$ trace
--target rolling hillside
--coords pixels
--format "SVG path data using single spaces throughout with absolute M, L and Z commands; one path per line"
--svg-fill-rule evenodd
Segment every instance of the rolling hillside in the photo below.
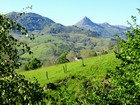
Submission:
M 86 36 L 82 34 L 77 34 L 53 35 L 48 34 L 44 35 L 35 35 L 35 40 L 32 41 L 25 37 L 16 35 L 14 36 L 20 41 L 26 43 L 31 47 L 31 51 L 33 52 L 33 56 L 38 59 L 42 61 L 43 62 L 47 62 L 49 63 L 45 66 L 55 64 L 55 62 L 60 55 L 65 52 L 69 53 L 68 54 L 68 58 L 71 62 L 72 61 L 75 59 L 71 57 L 74 56 L 82 56 L 83 58 L 92 57 L 93 57 L 95 53 L 101 54 L 105 52 L 103 51 L 112 51 L 114 46 L 116 42 L 112 41 L 111 39 L 99 38 L 92 37 Z M 23 53 L 22 52 L 21 57 L 25 59 L 33 57 L 27 53 Z
M 125 27 L 123 27 L 117 28 L 120 26 L 112 26 L 108 24 L 98 24 L 94 23 L 87 17 L 86 17 L 78 24 L 81 25 L 86 26 L 92 28 L 90 29 L 84 29 L 79 27 L 81 26 L 74 26 L 76 25 L 70 26 L 65 26 L 61 24 L 57 23 L 56 23 L 52 20 L 48 18 L 35 13 L 26 13 L 20 16 L 19 17 L 20 13 L 14 12 L 12 12 L 7 14 L 7 16 L 23 26 L 24 27 L 29 31 L 29 34 L 32 33 L 36 36 L 34 41 L 30 41 L 27 37 L 21 36 L 21 35 L 17 33 L 13 33 L 13 36 L 19 40 L 20 41 L 26 43 L 30 48 L 31 46 L 31 51 L 34 53 L 33 56 L 40 60 L 45 64 L 50 65 L 48 66 L 56 64 L 56 61 L 59 56 L 63 53 L 68 53 L 69 59 L 71 61 L 73 61 L 73 56 L 81 56 L 84 58 L 92 57 L 98 54 L 98 55 L 106 53 L 111 52 L 115 49 L 116 49 L 116 41 L 112 40 L 112 37 L 114 40 L 114 34 L 116 31 L 122 33 L 122 29 L 126 30 L 125 29 Z M 31 57 L 26 53 L 21 53 L 21 58 L 26 61 L 22 61 L 25 63 L 32 58 Z M 95 30 L 91 30 L 94 26 Z
M 81 60 L 68 63 L 62 64 L 57 65 L 48 67 L 44 67 L 34 70 L 19 72 L 17 72 L 25 76 L 25 78 L 31 81 L 34 81 L 35 79 L 36 78 L 41 86 L 42 86 L 46 95 L 46 104 L 48 105 L 56 103 L 61 105 L 63 103 L 67 104 L 68 103 L 72 104 L 73 103 L 78 103 L 77 105 L 81 104 L 79 103 L 83 103 L 86 105 L 89 103 L 89 105 L 92 103 L 94 104 L 96 102 L 92 101 L 97 98 L 95 94 L 97 88 L 104 89 L 106 85 L 111 80 L 105 77 L 109 77 L 106 74 L 108 70 L 109 70 L 113 71 L 118 64 L 119 66 L 119 60 L 115 58 L 115 57 L 114 53 L 110 53 L 105 55 L 84 59 L 84 62 L 85 66 L 82 65 L 82 61 Z M 67 71 L 66 69 L 64 73 L 64 68 L 67 68 Z
M 115 57 L 114 53 L 112 53 L 110 54 L 104 55 L 96 57 L 88 58 L 89 59 L 84 59 L 85 66 L 83 67 L 82 65 L 82 61 L 76 61 L 68 63 L 66 63 L 67 67 L 67 71 L 68 72 L 64 73 L 63 66 L 65 66 L 65 64 L 63 64 L 47 67 L 41 68 L 34 70 L 21 72 L 19 73 L 25 75 L 26 78 L 29 79 L 33 80 L 33 77 L 37 78 L 40 84 L 43 86 L 48 83 L 53 83 L 57 82 L 57 81 L 65 78 L 70 75 L 77 76 L 84 76 L 86 78 L 91 80 L 95 82 L 100 81 L 104 78 L 106 74 L 106 70 L 114 70 L 117 64 L 118 66 L 119 62 Z M 50 79 L 47 79 L 46 75 L 46 71 L 48 74 L 48 78 Z

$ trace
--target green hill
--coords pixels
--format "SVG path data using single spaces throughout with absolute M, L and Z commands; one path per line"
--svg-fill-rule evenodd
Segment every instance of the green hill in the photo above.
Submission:
M 107 78 L 106 74 L 107 70 L 114 70 L 117 65 L 119 65 L 119 60 L 115 58 L 114 52 L 110 54 L 108 54 L 90 58 L 84 59 L 84 62 L 85 66 L 82 66 L 82 61 L 76 61 L 64 64 L 57 65 L 43 68 L 38 69 L 29 71 L 19 72 L 21 74 L 25 75 L 26 79 L 31 79 L 29 80 L 34 81 L 34 77 L 36 78 L 41 85 L 46 95 L 45 101 L 46 99 L 46 105 L 67 105 L 69 102 L 69 105 L 73 104 L 76 105 L 81 105 L 79 104 L 86 105 L 95 104 L 94 99 L 96 100 L 96 98 L 98 99 L 97 95 L 95 95 L 96 91 L 97 88 L 103 89 L 110 80 L 110 78 Z M 67 68 L 67 71 L 65 72 L 64 73 L 64 68 Z M 46 74 L 47 72 L 47 76 Z
M 105 78 L 106 70 L 114 70 L 117 64 L 118 66 L 119 62 L 115 57 L 114 53 L 110 53 L 112 54 L 108 54 L 100 56 L 84 59 L 84 63 L 85 65 L 83 68 L 82 64 L 82 60 L 78 61 L 76 61 L 64 64 L 57 65 L 48 67 L 40 68 L 35 70 L 20 72 L 21 74 L 25 75 L 26 78 L 29 79 L 33 80 L 33 77 L 37 78 L 40 84 L 43 86 L 48 83 L 52 82 L 54 83 L 58 81 L 59 80 L 63 79 L 68 76 L 70 75 L 77 76 L 83 76 L 93 81 L 99 81 Z M 67 65 L 67 71 L 68 72 L 64 73 L 63 66 Z M 48 73 L 48 77 L 49 79 L 46 78 L 46 72 Z
M 57 59 L 62 53 L 67 52 L 68 52 L 68 58 L 71 62 L 72 61 L 74 60 L 73 56 L 78 55 L 78 56 L 82 56 L 83 58 L 92 57 L 94 56 L 95 52 L 100 54 L 101 53 L 105 53 L 102 51 L 109 51 L 113 50 L 115 43 L 113 45 L 113 41 L 111 39 L 105 38 L 100 38 L 90 37 L 83 34 L 76 34 L 72 33 L 74 34 L 70 34 L 52 35 L 48 34 L 42 35 L 35 35 L 35 40 L 32 41 L 25 37 L 18 35 L 13 35 L 21 42 L 27 43 L 31 48 L 32 53 L 33 51 L 33 56 L 38 59 L 42 61 L 43 62 L 48 62 L 48 66 L 50 65 L 54 65 Z M 28 53 L 21 53 L 21 56 L 23 59 L 25 63 L 29 57 L 30 59 L 31 57 Z M 73 52 L 73 54 L 70 53 Z
M 110 52 L 114 50 L 116 46 L 117 43 L 111 39 L 111 37 L 106 38 L 100 36 L 100 31 L 99 33 L 94 31 L 88 30 L 90 29 L 86 30 L 73 25 L 74 26 L 65 26 L 61 24 L 56 23 L 52 20 L 48 18 L 35 13 L 26 13 L 20 16 L 19 17 L 20 13 L 12 12 L 7 14 L 8 17 L 14 20 L 18 23 L 22 25 L 24 27 L 29 31 L 29 34 L 32 34 L 32 32 L 35 36 L 35 40 L 31 41 L 30 42 L 29 38 L 21 36 L 18 32 L 14 31 L 15 32 L 13 36 L 20 41 L 25 43 L 30 47 L 32 52 L 34 53 L 33 56 L 40 60 L 44 63 L 44 62 L 48 62 L 47 66 L 48 65 L 53 65 L 57 62 L 56 61 L 61 54 L 67 52 L 69 57 L 68 59 L 73 62 L 73 58 L 71 57 L 77 56 L 81 56 L 84 58 L 86 58 L 94 56 L 98 53 L 98 54 L 102 54 Z M 30 60 L 31 57 L 26 53 L 22 52 L 20 54 L 22 58 L 23 61 L 20 62 L 24 63 L 23 62 L 25 63 Z M 112 35 L 114 35 L 113 32 Z M 95 25 L 98 26 L 100 25 Z

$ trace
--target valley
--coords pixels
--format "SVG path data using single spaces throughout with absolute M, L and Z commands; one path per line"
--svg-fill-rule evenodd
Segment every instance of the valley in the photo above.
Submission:
M 140 105 L 140 24 L 139 26 L 140 5 L 139 1 L 124 1 L 118 0 L 114 1 L 110 0 L 68 0 L 69 1 L 61 0 L 41 0 L 43 1 L 31 0 L 26 1 L 24 0 L 14 0 L 16 1 L 3 0 L 0 4 L 1 9 L 0 16 L 0 105 Z
M 7 14 L 7 16 L 23 26 L 24 27 L 29 31 L 29 36 L 34 33 L 34 41 L 28 39 L 30 38 L 21 35 L 17 32 L 16 31 L 12 33 L 13 36 L 21 42 L 22 42 L 26 43 L 30 48 L 31 46 L 31 52 L 32 50 L 33 54 L 31 57 L 28 53 L 21 53 L 21 59 L 22 65 L 21 70 L 25 69 L 24 65 L 33 58 L 32 57 L 39 59 L 43 64 L 43 66 L 48 66 L 55 65 L 58 58 L 58 57 L 62 55 L 60 54 L 67 53 L 67 56 L 66 56 L 69 61 L 74 61 L 74 57 L 79 56 L 84 57 L 82 58 L 87 58 L 104 54 L 110 53 L 116 51 L 117 51 L 117 41 L 114 34 L 118 34 L 121 37 L 125 38 L 124 32 L 125 33 L 130 28 L 123 26 L 113 26 L 107 23 L 99 24 L 93 22 L 87 17 L 85 17 L 80 21 L 74 25 L 70 26 L 65 26 L 61 24 L 57 23 L 56 23 L 52 20 L 48 18 L 35 13 L 26 13 L 21 16 L 16 12 L 12 12 Z

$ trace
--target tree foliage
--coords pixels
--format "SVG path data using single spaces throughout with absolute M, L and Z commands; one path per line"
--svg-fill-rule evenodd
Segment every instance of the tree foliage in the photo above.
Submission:
M 60 64 L 69 62 L 69 61 L 66 57 L 67 53 L 62 53 L 57 60 L 57 64 Z
M 136 17 L 132 16 L 133 24 L 128 23 L 131 25 L 131 30 L 127 32 L 126 33 L 127 38 L 125 39 L 121 39 L 121 38 L 117 36 L 118 38 L 119 44 L 119 48 L 120 46 L 119 52 L 115 52 L 117 58 L 120 59 L 120 65 L 116 67 L 116 68 L 114 71 L 110 70 L 107 71 L 106 79 L 110 79 L 111 81 L 112 82 L 104 83 L 103 84 L 104 88 L 98 88 L 96 92 L 100 92 L 100 95 L 98 95 L 101 102 L 112 105 L 112 104 L 119 105 L 139 105 L 140 101 L 140 79 L 140 26 L 136 24 Z
M 36 58 L 33 58 L 32 60 L 25 65 L 25 68 L 26 70 L 33 69 L 31 70 L 41 67 L 42 64 L 41 61 Z
M 14 38 L 14 37 L 10 35 L 10 32 L 16 30 L 20 32 L 21 34 L 25 35 L 29 34 L 28 33 L 26 29 L 4 15 L 1 14 L 0 17 L 0 57 L 0 97 L 0 104 L 3 105 L 8 104 L 12 105 L 19 104 L 36 104 L 42 102 L 43 102 L 43 95 L 44 97 L 43 89 L 42 89 L 36 79 L 35 82 L 31 82 L 27 80 L 25 80 L 25 77 L 21 75 L 16 73 L 15 71 L 16 67 L 17 69 L 20 65 L 19 61 L 18 63 L 19 58 L 19 54 L 18 56 L 19 51 L 19 47 L 22 48 L 23 51 L 31 53 L 30 49 L 26 44 L 18 42 L 18 40 Z
M 116 57 L 121 60 L 121 62 L 120 66 L 116 67 L 115 71 L 112 74 L 112 82 L 115 88 L 113 91 L 112 97 L 114 97 L 113 101 L 117 102 L 121 104 L 133 104 L 138 105 L 140 102 L 140 67 L 140 26 L 136 24 L 136 17 L 132 16 L 132 19 L 134 24 L 130 24 L 132 30 L 127 32 L 126 34 L 127 36 L 127 40 L 119 38 L 119 42 L 120 46 L 121 49 L 119 53 L 116 53 Z

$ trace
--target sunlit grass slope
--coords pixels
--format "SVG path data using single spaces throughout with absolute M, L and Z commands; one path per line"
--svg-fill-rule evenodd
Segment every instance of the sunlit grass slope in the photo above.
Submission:
M 68 63 L 66 63 L 67 68 L 67 72 L 65 73 L 64 74 L 63 66 L 65 66 L 65 64 L 62 64 L 48 67 L 40 68 L 35 70 L 20 72 L 21 74 L 25 75 L 26 78 L 29 79 L 33 80 L 33 77 L 37 78 L 40 84 L 43 86 L 48 83 L 50 82 L 54 82 L 58 80 L 62 79 L 69 75 L 77 75 L 84 76 L 89 79 L 94 80 L 98 80 L 96 81 L 103 79 L 106 73 L 106 70 L 114 70 L 115 68 L 119 63 L 118 59 L 115 58 L 115 54 L 111 53 L 112 54 L 108 54 L 95 57 L 84 59 L 84 62 L 85 66 L 82 66 L 82 61 L 76 61 Z M 46 75 L 46 71 L 48 74 L 48 79 L 47 79 Z

